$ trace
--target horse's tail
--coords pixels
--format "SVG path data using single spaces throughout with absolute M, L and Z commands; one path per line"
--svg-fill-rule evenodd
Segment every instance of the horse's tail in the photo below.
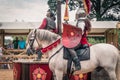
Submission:
M 118 56 L 118 61 L 116 66 L 116 75 L 117 75 L 117 80 L 120 80 L 120 54 L 119 54 L 119 56 Z M 120 53 L 120 52 L 119 52 Z

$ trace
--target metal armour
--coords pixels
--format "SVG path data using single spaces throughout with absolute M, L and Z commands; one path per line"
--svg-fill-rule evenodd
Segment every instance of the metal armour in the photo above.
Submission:
M 56 25 L 54 21 L 55 20 L 53 20 L 50 18 L 46 18 L 47 20 L 47 24 L 45 28 L 45 29 L 49 30 L 53 30 L 56 29 Z

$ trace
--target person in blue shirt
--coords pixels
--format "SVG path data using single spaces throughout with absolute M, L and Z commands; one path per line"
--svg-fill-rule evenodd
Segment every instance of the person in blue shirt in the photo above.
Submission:
M 23 39 L 23 37 L 20 37 L 20 39 L 18 43 L 18 48 L 21 49 L 25 49 L 26 47 L 26 43 Z

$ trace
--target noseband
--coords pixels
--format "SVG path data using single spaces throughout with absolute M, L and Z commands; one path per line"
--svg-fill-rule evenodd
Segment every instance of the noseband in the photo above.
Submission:
M 36 34 L 37 30 L 35 29 L 33 33 L 32 32 L 32 36 L 29 38 L 28 43 L 29 47 L 30 46 L 27 51 L 28 53 L 27 54 L 29 55 L 34 53 L 38 54 L 38 55 L 37 59 L 41 60 L 42 54 L 42 53 L 46 53 L 47 51 L 51 50 L 59 44 L 60 44 L 60 39 L 59 39 L 47 46 L 43 48 L 41 46 L 38 41 L 36 37 L 37 33 Z M 55 52 L 56 53 L 52 55 L 49 60 L 50 62 L 50 59 L 58 53 L 63 47 L 63 45 L 60 49 Z M 38 45 L 38 48 L 35 49 L 33 46 L 34 44 L 35 39 Z

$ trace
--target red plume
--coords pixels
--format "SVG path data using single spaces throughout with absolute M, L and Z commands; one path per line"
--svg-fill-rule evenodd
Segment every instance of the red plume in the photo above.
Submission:
M 85 10 L 88 15 L 90 13 L 91 5 L 90 0 L 83 0 Z

